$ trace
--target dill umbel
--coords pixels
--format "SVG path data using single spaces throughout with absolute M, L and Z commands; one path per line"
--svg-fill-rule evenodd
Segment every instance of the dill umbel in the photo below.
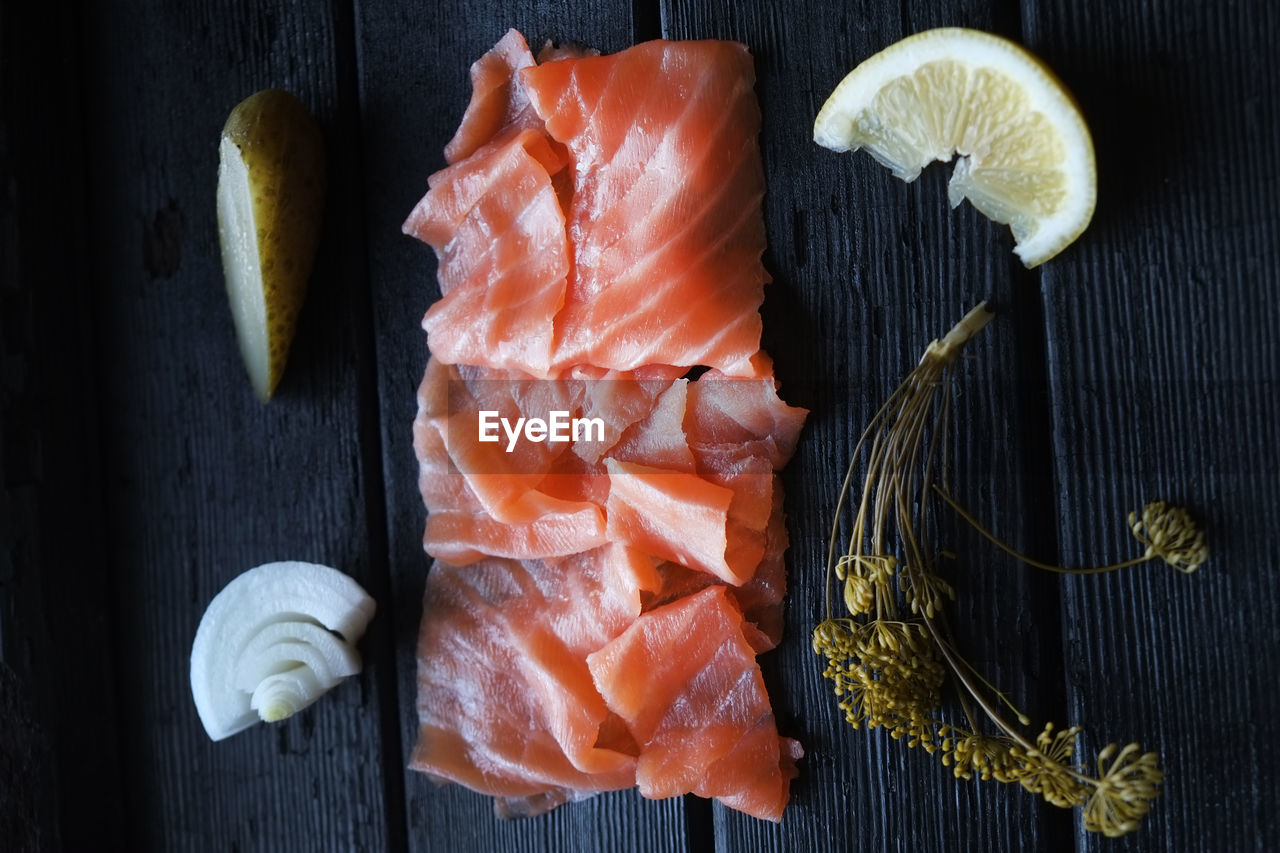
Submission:
M 985 528 L 939 483 L 947 470 L 944 438 L 949 422 L 954 364 L 967 342 L 984 329 L 993 316 L 984 302 L 967 313 L 946 336 L 929 344 L 921 359 L 872 418 L 854 451 L 835 511 L 828 550 L 824 619 L 812 633 L 813 650 L 825 659 L 825 672 L 847 722 L 855 728 L 884 728 L 894 738 L 937 755 L 958 779 L 978 778 L 1018 784 L 1057 807 L 1083 807 L 1084 828 L 1113 837 L 1136 831 L 1160 790 L 1163 775 L 1156 752 L 1143 752 L 1138 744 L 1105 746 L 1096 757 L 1096 773 L 1075 757 L 1080 726 L 1057 729 L 1050 722 L 1033 738 L 1024 729 L 1032 722 L 960 655 L 944 613 L 945 602 L 956 600 L 954 587 L 938 573 L 929 525 L 931 498 L 936 497 L 996 546 L 1028 564 L 1049 571 L 1082 574 L 1112 571 L 1159 559 L 1182 572 L 1194 572 L 1209 556 L 1203 534 L 1185 510 L 1156 500 L 1128 518 L 1131 532 L 1146 551 L 1135 559 L 1096 568 L 1066 569 L 1026 558 Z M 938 719 L 943 686 L 949 679 L 956 689 L 964 722 L 952 723 Z M 841 531 L 847 512 L 852 514 L 850 532 L 841 549 Z

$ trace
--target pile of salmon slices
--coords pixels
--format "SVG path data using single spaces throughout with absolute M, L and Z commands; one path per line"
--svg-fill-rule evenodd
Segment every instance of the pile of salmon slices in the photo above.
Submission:
M 793 453 L 807 412 L 781 401 L 770 360 L 760 348 L 764 272 L 763 177 L 757 140 L 760 122 L 751 57 L 743 45 L 724 41 L 648 42 L 611 55 L 547 47 L 537 59 L 514 29 L 471 67 L 473 96 L 440 170 L 403 227 L 437 252 L 440 296 L 423 318 L 431 354 L 419 392 L 414 438 L 427 517 L 424 548 L 435 560 L 428 573 L 418 651 L 420 732 L 410 764 L 438 781 L 458 783 L 494 798 L 500 816 L 534 815 L 599 792 L 634 787 L 651 799 L 694 793 L 763 819 L 780 821 L 802 749 L 779 732 L 756 658 L 781 640 L 787 537 L 779 473 Z

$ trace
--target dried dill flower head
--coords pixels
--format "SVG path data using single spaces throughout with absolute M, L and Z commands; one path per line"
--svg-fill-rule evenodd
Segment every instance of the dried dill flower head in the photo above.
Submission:
M 1054 572 L 1084 574 L 1117 570 L 1159 558 L 1183 573 L 1195 572 L 1209 556 L 1203 534 L 1185 510 L 1156 501 L 1129 516 L 1129 528 L 1146 552 L 1130 560 L 1096 568 L 1068 569 L 1036 561 L 1016 551 L 983 527 L 932 479 L 946 467 L 934 459 L 950 415 L 951 367 L 967 342 L 985 326 L 991 316 L 982 304 L 965 316 L 945 337 L 930 344 L 921 359 L 875 415 L 857 444 L 835 512 L 827 558 L 826 617 L 813 632 L 813 650 L 825 658 L 824 677 L 830 680 L 846 721 L 856 729 L 885 728 L 891 737 L 936 754 L 957 778 L 1015 783 L 1062 808 L 1082 807 L 1086 829 L 1114 837 L 1136 830 L 1159 792 L 1163 776 L 1156 753 L 1142 753 L 1136 744 L 1106 747 L 1098 756 L 1096 777 L 1075 758 L 1080 726 L 1057 729 L 1050 722 L 1033 740 L 1001 716 L 1000 705 L 1008 706 L 1022 727 L 1031 721 L 962 657 L 942 611 L 956 597 L 953 585 L 937 573 L 929 539 L 927 499 L 935 494 L 993 544 L 1028 564 Z M 968 726 L 937 720 L 943 683 L 954 682 Z M 860 496 L 843 553 L 839 547 L 842 514 L 851 495 Z M 866 475 L 855 490 L 854 470 L 863 463 Z M 841 600 L 847 615 L 834 616 L 834 601 Z
M 944 603 L 944 599 L 955 600 L 955 592 L 953 587 L 938 575 L 922 571 L 910 574 L 903 580 L 903 591 L 913 613 L 923 613 L 930 618 L 940 614 Z
M 949 729 L 942 746 L 943 751 L 942 762 L 944 766 L 953 766 L 953 773 L 957 779 L 972 779 L 975 773 L 982 780 L 1012 781 L 1016 778 L 1015 759 L 1011 751 L 1012 743 L 1008 738 L 957 729 Z
M 924 733 L 919 729 L 925 725 L 940 702 L 940 689 L 946 673 L 922 624 L 876 621 L 860 624 L 847 619 L 828 619 L 818 626 L 813 633 L 813 649 L 828 660 L 823 675 L 834 683 L 834 692 L 847 721 L 855 728 L 887 728 L 892 737 L 918 741 Z
M 1077 726 L 1055 733 L 1052 723 L 1047 723 L 1043 731 L 1037 736 L 1035 749 L 1026 749 L 1018 745 L 1012 748 L 1017 772 L 1015 779 L 1028 791 L 1040 794 L 1048 803 L 1065 808 L 1076 807 L 1084 803 L 1089 794 L 1088 779 L 1082 776 L 1071 763 L 1075 747 L 1075 739 L 1081 729 Z
M 1129 526 L 1134 537 L 1146 546 L 1145 559 L 1159 558 L 1177 570 L 1186 573 L 1194 572 L 1208 559 L 1208 552 L 1204 535 L 1186 510 L 1180 507 L 1167 506 L 1162 500 L 1146 504 L 1140 518 L 1135 511 L 1129 514 Z
M 1158 795 L 1164 772 L 1159 767 L 1157 754 L 1153 752 L 1142 753 L 1138 744 L 1132 743 L 1117 751 L 1117 744 L 1110 744 L 1098 754 L 1099 781 L 1084 808 L 1084 822 L 1087 830 L 1101 833 L 1109 837 L 1117 837 L 1134 831 L 1148 812 L 1151 802 Z
M 935 485 L 932 490 L 959 516 L 979 533 L 1002 550 L 1022 562 L 1047 571 L 1065 574 L 1093 574 L 1114 571 L 1141 564 L 1158 558 L 1179 571 L 1189 574 L 1197 570 L 1209 558 L 1204 534 L 1186 509 L 1168 505 L 1161 501 L 1147 503 L 1140 516 L 1135 512 L 1129 513 L 1128 522 L 1131 533 L 1146 549 L 1142 555 L 1128 560 L 1107 565 L 1085 568 L 1066 568 L 1042 562 L 1018 551 L 987 529 L 960 505 L 952 495 Z

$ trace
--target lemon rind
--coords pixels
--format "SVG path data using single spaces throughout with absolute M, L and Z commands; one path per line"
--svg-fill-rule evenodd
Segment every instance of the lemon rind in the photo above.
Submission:
M 940 28 L 916 34 L 892 45 L 857 65 L 836 87 L 819 112 L 814 125 L 814 142 L 836 151 L 856 151 L 861 147 L 853 135 L 854 117 L 870 106 L 877 93 L 893 80 L 910 74 L 929 62 L 943 60 L 959 62 L 973 69 L 990 68 L 1011 78 L 1027 91 L 1031 101 L 1062 136 L 1066 155 L 1061 167 L 1068 186 L 1081 191 L 1070 193 L 1062 210 L 1037 220 L 1037 228 L 1013 249 L 1027 267 L 1034 267 L 1058 253 L 1078 237 L 1091 220 L 1096 201 L 1096 172 L 1092 140 L 1081 115 L 1063 86 L 1038 59 L 1016 43 L 988 33 L 962 28 Z M 957 154 L 953 149 L 946 157 L 935 158 L 945 162 Z

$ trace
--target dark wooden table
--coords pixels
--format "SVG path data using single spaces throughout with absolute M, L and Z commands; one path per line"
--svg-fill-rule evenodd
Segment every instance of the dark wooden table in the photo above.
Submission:
M 713 2 L 278 2 L 120 0 L 110 3 L 0 5 L 3 112 L 0 125 L 0 619 L 6 848 L 217 850 L 907 850 L 1269 850 L 1278 849 L 1275 708 L 1280 705 L 1277 381 L 1280 377 L 1280 8 L 1273 3 L 1172 0 Z M 573 39 L 611 51 L 651 37 L 739 39 L 755 54 L 761 103 L 770 271 L 764 334 L 788 399 L 813 410 L 798 455 L 786 473 L 792 542 L 786 642 L 762 661 L 782 727 L 809 750 L 782 825 L 765 824 L 694 798 L 649 803 L 632 791 L 606 795 L 521 822 L 496 821 L 486 799 L 404 770 L 416 730 L 414 649 L 426 561 L 410 427 L 426 351 L 418 320 L 437 292 L 432 252 L 399 232 L 468 100 L 467 66 L 512 25 L 540 42 Z M 807 639 L 819 612 L 825 529 L 855 434 L 928 343 L 982 297 L 1003 307 L 960 370 L 953 448 L 957 491 L 977 514 L 1033 555 L 1074 565 L 1133 553 L 1124 516 L 1155 496 L 1189 505 L 1208 529 L 1213 558 L 1193 577 L 1157 565 L 1087 579 L 1039 575 L 999 557 L 962 527 L 942 531 L 957 559 L 955 627 L 972 659 L 1037 720 L 1083 723 L 1086 756 L 1111 739 L 1160 750 L 1167 783 L 1143 830 L 1115 843 L 1083 833 L 1078 815 L 1051 808 L 1013 786 L 957 781 L 929 755 L 842 724 Z M 945 166 L 903 185 L 864 155 L 837 155 L 811 144 L 811 119 L 838 79 L 864 57 L 911 32 L 949 23 L 992 30 L 1029 45 L 1076 93 L 1098 148 L 1099 202 L 1094 222 L 1076 246 L 1032 273 L 1017 264 L 1006 229 L 945 203 Z M 217 141 L 227 111 L 247 93 L 273 84 L 295 90 L 322 121 L 330 154 L 330 197 L 319 263 L 278 400 L 256 402 L 240 364 L 222 284 L 214 219 Z M 210 744 L 192 707 L 187 678 L 189 645 L 206 602 L 235 574 L 264 561 L 292 558 L 328 562 L 354 575 L 381 607 L 363 643 L 366 671 L 296 718 Z

